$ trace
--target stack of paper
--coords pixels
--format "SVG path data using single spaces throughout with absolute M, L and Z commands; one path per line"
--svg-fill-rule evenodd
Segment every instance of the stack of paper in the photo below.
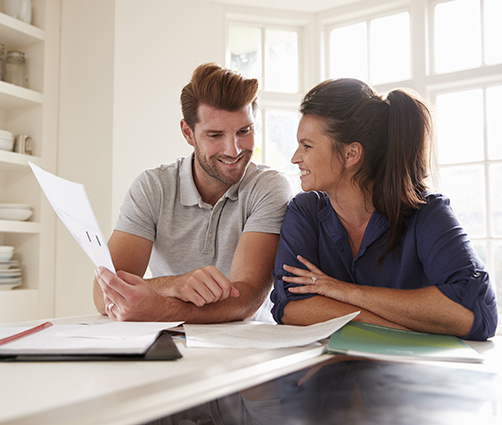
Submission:
M 188 347 L 220 347 L 245 348 L 270 349 L 308 345 L 328 337 L 358 315 L 359 311 L 351 314 L 320 323 L 308 326 L 300 326 L 278 325 L 247 321 L 208 325 L 201 325 L 183 324 Z

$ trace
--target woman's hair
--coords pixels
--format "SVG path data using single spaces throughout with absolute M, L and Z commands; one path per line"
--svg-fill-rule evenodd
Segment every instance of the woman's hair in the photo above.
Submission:
M 386 248 L 381 256 L 380 260 L 397 246 L 405 230 L 405 217 L 417 210 L 424 201 L 422 195 L 427 186 L 425 182 L 430 168 L 430 151 L 433 131 L 431 114 L 425 103 L 415 94 L 401 90 L 393 90 L 384 99 L 365 83 L 354 79 L 326 80 L 308 92 L 299 107 L 302 114 L 311 114 L 323 118 L 325 133 L 330 137 L 335 151 L 341 156 L 343 147 L 356 141 L 363 146 L 362 160 L 354 177 L 363 190 L 372 193 L 372 203 L 376 210 L 388 219 L 390 227 Z
M 253 78 L 246 78 L 237 72 L 223 68 L 217 64 L 213 63 L 205 63 L 196 68 L 192 75 L 191 81 L 182 90 L 180 97 L 183 117 L 192 130 L 199 121 L 198 114 L 198 108 L 201 103 L 206 104 L 215 108 L 227 111 L 236 111 L 245 107 L 250 103 L 252 106 L 253 114 L 255 114 L 258 104 L 258 80 Z

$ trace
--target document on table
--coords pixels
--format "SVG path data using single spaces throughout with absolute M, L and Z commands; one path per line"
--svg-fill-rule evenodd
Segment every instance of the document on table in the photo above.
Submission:
M 60 219 L 89 257 L 96 267 L 102 266 L 115 273 L 115 269 L 105 240 L 86 193 L 85 188 L 82 184 L 69 181 L 54 175 L 44 170 L 30 162 L 31 167 L 48 200 Z
M 119 354 L 136 355 L 145 353 L 156 339 L 161 331 L 179 326 L 183 322 L 113 322 L 109 320 L 101 320 L 96 323 L 68 325 L 54 325 L 35 333 L 0 346 L 0 356 L 37 354 L 44 355 L 58 355 L 111 354 L 115 355 Z M 19 333 L 27 329 L 26 327 L 0 327 L 0 339 Z
M 271 349 L 307 345 L 328 337 L 341 328 L 361 312 L 357 312 L 321 323 L 308 326 L 302 326 L 280 325 L 248 321 L 234 322 L 219 324 L 202 325 L 184 324 L 183 327 L 185 331 L 187 347 L 220 347 L 243 348 Z

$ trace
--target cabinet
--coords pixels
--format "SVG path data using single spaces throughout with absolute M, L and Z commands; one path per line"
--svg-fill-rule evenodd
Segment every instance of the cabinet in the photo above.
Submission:
M 20 50 L 26 53 L 29 78 L 29 88 L 24 88 L 0 81 L 0 129 L 7 130 L 15 134 L 29 134 L 34 141 L 33 156 L 0 150 L 0 202 L 29 204 L 35 211 L 28 221 L 0 220 L 0 244 L 15 246 L 14 258 L 20 260 L 23 276 L 23 283 L 21 287 L 0 292 L 0 321 L 26 320 L 54 316 L 55 223 L 56 218 L 29 167 L 28 160 L 54 173 L 57 165 L 59 51 L 60 0 L 32 0 L 32 25 L 27 24 L 0 12 L 0 43 L 4 44 L 6 50 Z

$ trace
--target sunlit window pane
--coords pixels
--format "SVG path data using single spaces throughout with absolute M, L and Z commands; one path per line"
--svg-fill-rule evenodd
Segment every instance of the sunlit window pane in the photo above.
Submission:
M 502 48 L 501 44 L 502 40 L 502 27 L 501 23 L 502 17 L 502 0 L 485 0 L 484 18 L 485 52 L 485 60 L 487 64 L 494 64 L 502 62 Z
M 333 29 L 330 34 L 330 78 L 350 77 L 366 81 L 368 80 L 368 64 L 367 60 L 368 56 L 367 43 L 367 26 L 365 22 L 355 24 Z
M 486 94 L 487 114 L 487 126 L 488 148 L 489 159 L 502 159 L 502 86 L 487 88 Z
M 485 183 L 484 174 L 484 169 L 482 165 L 476 165 L 474 166 L 452 167 L 442 168 L 440 172 L 440 192 L 451 199 L 451 204 L 462 226 L 466 231 L 469 237 L 486 237 Z
M 370 80 L 372 84 L 376 84 L 394 81 L 409 79 L 411 75 L 410 29 L 409 15 L 407 12 L 373 20 L 370 24 Z
M 297 145 L 296 133 L 298 124 L 298 115 L 296 112 L 280 111 L 274 111 L 270 110 L 265 112 L 266 138 L 265 144 L 266 148 L 265 160 L 268 165 L 280 171 L 291 173 L 297 173 L 299 168 L 291 163 L 291 159 L 296 149 Z
M 457 0 L 438 4 L 435 9 L 435 19 L 434 23 L 435 39 L 434 47 L 435 55 L 435 70 L 439 73 L 455 71 L 475 67 L 481 65 L 481 42 L 480 11 L 479 0 Z
M 267 30 L 266 33 L 265 49 L 266 53 L 265 66 L 265 89 L 269 91 L 292 93 L 298 92 L 298 35 L 296 31 L 273 30 Z
M 491 202 L 492 224 L 492 229 L 494 236 L 502 237 L 502 197 L 500 196 L 500 192 L 502 185 L 502 164 L 493 164 L 489 168 L 490 174 Z
M 471 90 L 466 91 L 440 95 L 436 98 L 437 114 L 437 122 L 439 161 L 440 164 L 445 164 L 476 161 L 484 159 L 483 126 L 483 97 L 482 90 Z
M 231 68 L 236 70 L 248 77 L 258 78 L 261 82 L 262 76 L 261 29 L 256 27 L 238 26 L 230 26 L 229 31 L 229 44 L 231 59 Z

